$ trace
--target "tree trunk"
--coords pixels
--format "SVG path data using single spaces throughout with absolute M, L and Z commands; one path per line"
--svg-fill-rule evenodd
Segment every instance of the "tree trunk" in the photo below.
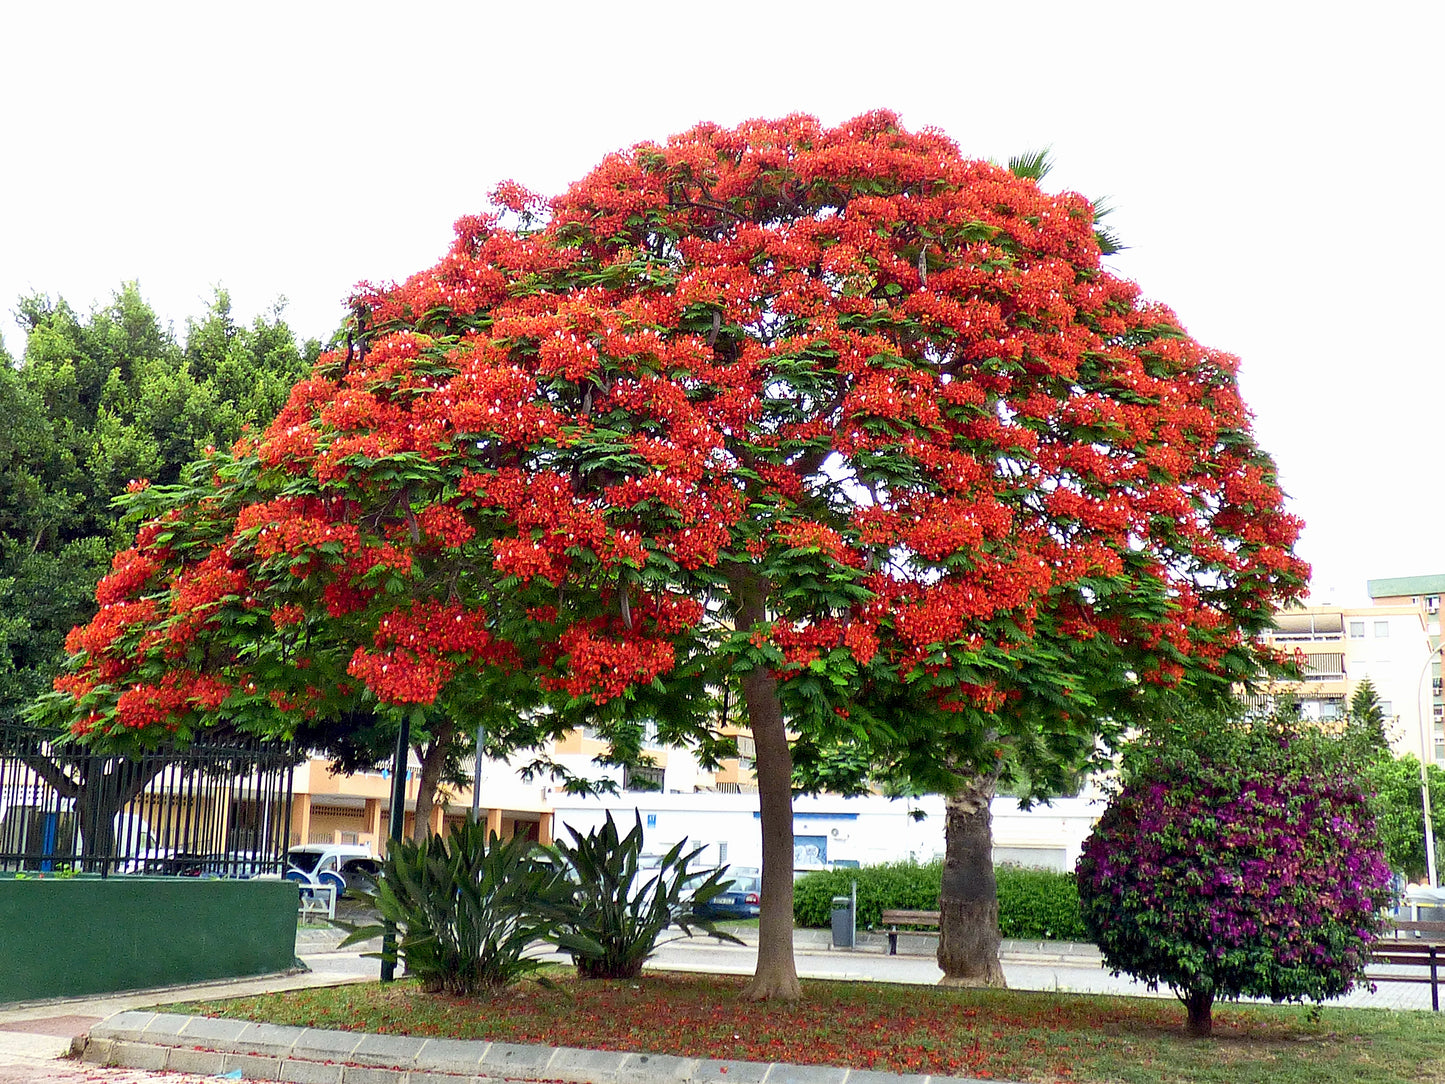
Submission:
M 993 780 L 980 777 L 965 778 L 960 789 L 946 798 L 945 853 L 940 902 L 941 916 L 937 960 L 944 973 L 939 985 L 965 987 L 1004 987 L 1006 982 L 998 956 L 1000 941 L 996 884 L 993 870 L 990 802 L 993 792 Z
M 1189 991 L 1184 999 L 1187 1010 L 1187 1031 L 1190 1036 L 1200 1038 L 1209 1038 L 1212 1034 L 1212 1005 L 1214 998 L 1213 992 Z
M 90 756 L 79 767 L 82 777 L 76 789 L 75 806 L 82 847 L 82 868 L 87 872 L 109 873 L 115 867 L 117 819 L 125 807 L 137 797 L 165 765 L 158 757 L 147 763 L 122 757 L 114 758 Z
M 760 902 L 758 958 L 754 977 L 743 990 L 743 997 L 750 1000 L 797 1000 L 801 995 L 793 953 L 793 878 L 792 760 L 776 679 L 767 667 L 759 666 L 742 675 L 741 686 L 756 747 L 755 767 L 759 793 L 762 846 L 762 879 Z M 730 577 L 737 605 L 737 626 L 740 631 L 753 627 L 766 619 L 766 581 L 747 570 Z
M 112 775 L 104 770 L 100 758 L 92 758 L 90 770 L 86 770 L 75 806 L 78 823 L 83 870 L 92 873 L 108 873 L 115 857 L 115 819 L 119 812 Z
M 433 729 L 431 741 L 424 747 L 415 747 L 420 761 L 420 772 L 412 837 L 413 843 L 425 844 L 431 833 L 431 818 L 434 810 L 437 793 L 449 746 L 456 732 L 456 723 L 449 719 L 437 723 Z

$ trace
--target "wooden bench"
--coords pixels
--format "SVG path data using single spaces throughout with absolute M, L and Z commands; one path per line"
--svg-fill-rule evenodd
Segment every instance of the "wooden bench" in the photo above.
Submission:
M 1440 1012 L 1439 983 L 1440 966 L 1445 965 L 1445 922 L 1407 921 L 1387 922 L 1385 932 L 1372 948 L 1370 962 L 1418 967 L 1428 970 L 1428 974 L 1366 974 L 1366 978 L 1373 982 L 1409 982 L 1430 984 L 1432 1008 Z
M 941 916 L 939 911 L 907 910 L 883 910 L 880 920 L 890 927 L 887 932 L 889 948 L 888 955 L 897 955 L 898 926 L 922 926 L 938 928 Z

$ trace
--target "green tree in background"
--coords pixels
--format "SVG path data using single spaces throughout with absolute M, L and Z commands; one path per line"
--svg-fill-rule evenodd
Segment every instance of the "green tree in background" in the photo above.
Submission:
M 1360 682 L 1351 698 L 1346 719 L 1346 736 L 1357 751 L 1363 754 L 1382 753 L 1389 756 L 1390 744 L 1386 729 L 1388 720 L 1372 680 L 1367 677 Z
M 1424 822 L 1419 758 L 1410 754 L 1396 758 L 1391 748 L 1387 727 L 1393 720 L 1386 714 L 1372 680 L 1364 678 L 1351 696 L 1342 737 L 1345 747 L 1362 762 L 1363 781 L 1372 802 L 1381 841 L 1390 868 L 1413 882 L 1427 873 L 1424 839 Z M 1431 822 L 1436 839 L 1445 839 L 1445 771 L 1431 764 L 1427 767 L 1432 803 Z
M 1420 879 L 1427 871 L 1424 842 L 1424 824 L 1419 759 L 1412 755 L 1395 758 L 1387 754 L 1376 757 L 1364 770 L 1368 790 L 1373 794 L 1373 803 L 1378 829 L 1390 868 L 1412 881 Z M 1445 771 L 1430 764 L 1427 768 L 1432 802 L 1432 826 L 1436 840 L 1445 840 Z
M 17 312 L 28 336 L 20 360 L 0 351 L 0 515 L 0 719 L 15 717 L 24 705 L 49 686 L 63 658 L 63 639 L 72 626 L 87 622 L 95 612 L 94 589 L 118 545 L 118 515 L 110 502 L 135 478 L 170 483 L 207 445 L 228 446 L 246 425 L 261 428 L 276 414 L 290 387 L 319 355 L 320 342 L 299 343 L 283 319 L 281 302 L 247 326 L 236 323 L 228 293 L 218 289 L 204 315 L 188 322 L 181 341 L 162 323 L 133 283 L 127 283 L 106 303 L 81 316 L 65 300 L 36 295 L 20 300 Z

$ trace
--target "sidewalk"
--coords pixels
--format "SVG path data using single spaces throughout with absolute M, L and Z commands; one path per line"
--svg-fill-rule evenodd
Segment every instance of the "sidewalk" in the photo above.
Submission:
M 307 955 L 306 961 L 313 970 L 119 994 L 14 1004 L 0 1009 L 0 1084 L 26 1084 L 34 1080 L 83 1082 L 103 1079 L 89 1071 L 81 1076 L 76 1062 L 77 1076 L 61 1072 L 55 1060 L 71 1053 L 73 1045 L 104 1020 L 120 1012 L 177 1000 L 226 998 L 374 979 L 375 966 L 368 966 L 369 973 L 350 966 L 357 958 L 351 953 Z M 113 1084 L 126 1084 L 157 1079 L 146 1074 L 122 1074 L 102 1078 Z M 186 1084 L 182 1078 L 167 1077 L 167 1084 Z

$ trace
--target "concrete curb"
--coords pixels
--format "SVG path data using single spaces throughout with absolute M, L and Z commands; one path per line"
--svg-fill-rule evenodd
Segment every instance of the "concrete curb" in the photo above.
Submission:
M 899 1074 L 835 1067 L 688 1058 L 663 1055 L 334 1031 L 142 1011 L 120 1011 L 74 1041 L 71 1052 L 90 1064 L 220 1075 L 240 1070 L 244 1079 L 294 1082 L 298 1084 L 496 1084 L 503 1081 L 555 1081 L 570 1084 L 986 1084 L 974 1078 Z

